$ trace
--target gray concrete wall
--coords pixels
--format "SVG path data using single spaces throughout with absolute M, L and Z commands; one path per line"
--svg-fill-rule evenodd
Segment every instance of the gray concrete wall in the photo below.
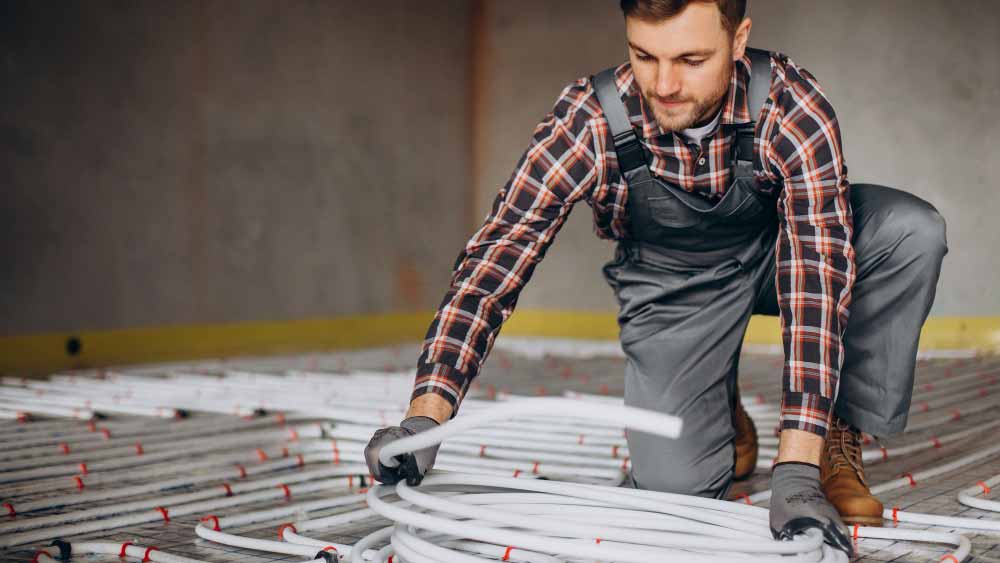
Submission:
M 1000 295 L 992 290 L 1000 273 L 1000 256 L 993 250 L 1000 237 L 1000 188 L 1000 123 L 995 106 L 1000 97 L 1000 4 L 991 0 L 948 1 L 854 0 L 827 2 L 792 0 L 751 0 L 751 46 L 783 51 L 818 77 L 840 116 L 851 181 L 883 183 L 907 190 L 933 202 L 948 220 L 950 246 L 933 315 L 1000 315 Z M 609 0 L 511 0 L 488 3 L 484 64 L 491 79 L 480 103 L 484 110 L 479 133 L 476 216 L 481 219 L 497 189 L 507 180 L 533 129 L 568 81 L 625 60 L 623 22 L 616 2 Z M 590 209 L 581 204 L 570 218 L 520 299 L 519 307 L 615 310 L 614 297 L 599 275 L 599 266 L 611 254 L 611 246 L 592 235 Z
M 0 3 L 0 138 L 0 334 L 311 317 L 435 307 L 444 292 L 454 258 L 509 175 L 535 126 L 566 82 L 624 60 L 622 20 L 614 0 L 437 0 L 370 7 L 362 3 L 301 1 L 45 2 L 10 0 Z M 841 116 L 851 179 L 900 186 L 933 202 L 949 220 L 950 247 L 935 314 L 1000 315 L 1000 297 L 990 291 L 1000 265 L 992 246 L 1000 236 L 997 149 L 1000 133 L 992 102 L 1000 98 L 1000 4 L 988 0 L 950 1 L 848 0 L 837 3 L 759 0 L 751 5 L 752 45 L 784 51 L 819 77 Z M 578 207 L 520 300 L 520 308 L 614 309 L 613 297 L 598 273 L 612 246 L 592 235 L 590 209 Z
M 397 4 L 266 0 L 138 2 L 25 0 L 0 2 L 0 181 L 4 201 L 0 209 L 0 334 L 293 318 L 431 308 L 440 301 L 455 256 L 469 233 L 468 3 L 463 0 L 439 0 Z

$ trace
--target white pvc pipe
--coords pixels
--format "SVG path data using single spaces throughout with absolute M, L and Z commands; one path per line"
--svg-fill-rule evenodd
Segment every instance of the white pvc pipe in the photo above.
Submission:
M 0 536 L 0 549 L 45 540 L 119 528 L 127 526 L 155 522 L 165 520 L 162 512 L 155 510 L 148 510 L 138 513 L 62 526 L 45 528 L 24 532 Z M 246 493 L 237 496 L 179 505 L 168 508 L 168 517 L 172 517 L 210 512 L 224 508 L 268 500 L 279 500 L 287 498 L 285 490 L 274 488 L 268 490 Z M 336 478 L 288 486 L 288 492 L 292 496 L 328 490 L 342 490 L 342 479 Z M 366 466 L 357 466 L 351 469 L 357 474 L 367 470 Z
M 460 433 L 469 429 L 527 414 L 550 414 L 556 412 L 572 416 L 589 417 L 595 421 L 602 421 L 610 425 L 619 426 L 623 424 L 631 429 L 673 438 L 680 435 L 682 422 L 676 417 L 633 407 L 609 405 L 601 409 L 593 409 L 579 403 L 561 399 L 539 398 L 526 398 L 515 402 L 499 404 L 496 408 L 464 417 L 457 417 L 438 427 L 388 444 L 380 450 L 379 460 L 388 467 L 396 467 L 399 463 L 393 458 L 397 455 L 407 452 L 438 444 L 448 436 Z
M 81 556 L 96 554 L 116 556 L 121 557 L 122 553 L 129 558 L 141 561 L 151 561 L 157 563 L 210 563 L 206 561 L 179 556 L 164 552 L 153 546 L 148 547 L 127 543 L 97 542 L 72 542 L 70 544 L 74 560 Z M 40 563 L 65 563 L 57 559 L 58 550 L 54 548 L 46 548 L 38 551 L 36 561 Z
M 977 498 L 975 497 L 980 494 L 988 494 L 992 488 L 1000 485 L 1000 475 L 996 475 L 988 479 L 980 482 L 976 485 L 960 491 L 958 495 L 958 500 L 961 504 L 983 510 L 995 512 L 1000 512 L 1000 502 Z M 1000 529 L 1000 522 L 994 522 L 999 527 Z

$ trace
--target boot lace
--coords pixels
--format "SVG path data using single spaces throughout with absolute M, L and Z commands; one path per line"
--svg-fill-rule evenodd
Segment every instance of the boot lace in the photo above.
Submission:
M 830 435 L 826 442 L 827 452 L 833 469 L 838 470 L 842 468 L 846 468 L 853 471 L 862 483 L 866 485 L 862 460 L 860 433 L 841 420 L 837 419 L 830 429 Z

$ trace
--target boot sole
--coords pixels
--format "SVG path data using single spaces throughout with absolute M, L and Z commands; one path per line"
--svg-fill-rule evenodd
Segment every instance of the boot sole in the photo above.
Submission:
M 855 525 L 875 527 L 883 527 L 884 520 L 881 516 L 877 517 L 865 516 L 854 516 L 840 515 L 845 524 L 851 526 Z

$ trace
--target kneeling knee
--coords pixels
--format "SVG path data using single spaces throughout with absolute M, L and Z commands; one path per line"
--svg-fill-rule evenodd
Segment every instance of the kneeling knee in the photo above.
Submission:
M 889 230 L 898 234 L 900 238 L 902 247 L 914 253 L 931 257 L 941 257 L 947 253 L 946 224 L 942 215 L 930 204 L 914 196 L 911 201 L 894 209 L 886 219 L 892 223 Z
M 730 465 L 707 467 L 700 466 L 688 467 L 659 468 L 655 473 L 637 471 L 633 467 L 633 477 L 637 487 L 643 489 L 671 493 L 692 495 L 710 498 L 720 498 L 725 495 L 732 481 L 733 471 Z

